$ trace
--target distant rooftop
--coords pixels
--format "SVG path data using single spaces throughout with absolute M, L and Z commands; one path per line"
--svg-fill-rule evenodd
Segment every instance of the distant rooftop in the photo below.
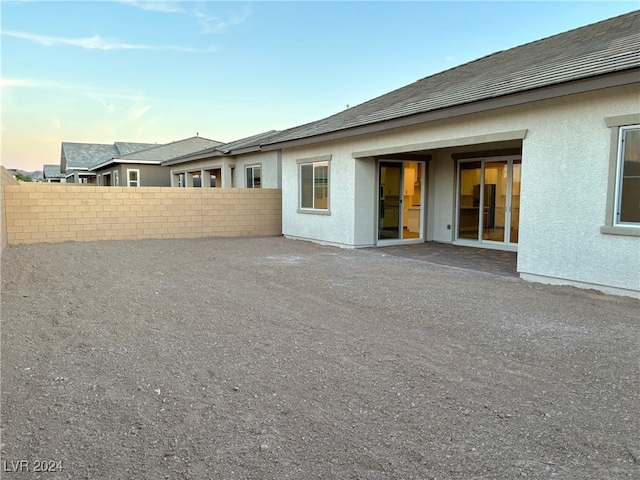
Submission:
M 58 178 L 62 178 L 65 176 L 61 173 L 60 169 L 60 165 L 49 165 L 45 164 L 44 166 L 43 164 L 43 175 L 45 179 Z
M 260 145 L 277 132 L 275 129 L 265 132 L 230 142 L 214 146 L 170 159 L 162 163 L 167 166 L 199 159 L 215 155 L 231 155 L 240 151 L 254 148 L 259 151 Z
M 69 170 L 78 169 L 88 169 L 97 164 L 113 158 L 117 158 L 124 154 L 123 152 L 131 153 L 156 146 L 158 144 L 119 142 L 112 144 L 79 143 L 69 142 L 62 142 L 62 154 L 61 169 Z

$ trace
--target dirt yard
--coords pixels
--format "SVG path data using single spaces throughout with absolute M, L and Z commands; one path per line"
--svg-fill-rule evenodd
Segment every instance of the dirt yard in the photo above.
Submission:
M 251 238 L 45 244 L 7 247 L 2 258 L 1 362 L 2 478 L 11 479 L 502 479 L 615 479 L 640 478 L 640 301 L 562 287 L 552 287 L 386 255 L 378 251 L 343 250 L 280 238 Z

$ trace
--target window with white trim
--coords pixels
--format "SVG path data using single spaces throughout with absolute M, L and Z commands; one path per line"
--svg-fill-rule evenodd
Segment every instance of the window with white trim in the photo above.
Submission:
M 315 161 L 299 161 L 299 209 L 303 211 L 329 211 L 329 171 L 330 157 L 325 157 L 326 159 Z
M 253 165 L 245 167 L 246 185 L 247 188 L 261 188 L 261 165 Z
M 610 148 L 605 220 L 604 225 L 600 227 L 600 232 L 606 234 L 632 236 L 640 236 L 640 113 L 605 117 L 605 122 L 610 131 Z
M 640 227 L 640 125 L 623 126 L 619 129 L 618 152 L 616 175 L 615 200 L 614 225 Z
M 113 180 L 114 178 L 113 185 L 115 186 L 119 186 L 119 174 L 117 170 L 114 170 L 113 173 Z
M 127 186 L 130 187 L 136 187 L 140 186 L 140 170 L 138 169 L 127 169 Z

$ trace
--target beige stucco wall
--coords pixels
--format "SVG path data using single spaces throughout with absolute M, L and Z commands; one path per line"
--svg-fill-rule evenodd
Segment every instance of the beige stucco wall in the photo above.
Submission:
M 376 243 L 376 196 L 375 185 L 376 163 L 373 158 L 358 158 L 358 152 L 409 147 L 417 145 L 447 145 L 462 148 L 466 145 L 477 145 L 476 150 L 483 151 L 481 138 L 513 132 L 527 131 L 522 143 L 522 179 L 518 271 L 529 279 L 582 286 L 618 293 L 637 295 L 640 290 L 639 276 L 640 266 L 640 238 L 636 236 L 611 235 L 601 232 L 607 212 L 607 192 L 610 183 L 609 164 L 611 138 L 605 117 L 637 113 L 640 97 L 637 85 L 629 85 L 444 120 L 378 133 L 283 150 L 283 234 L 293 238 L 301 238 L 348 247 L 368 246 Z M 456 196 L 455 167 L 450 148 L 436 147 L 424 150 L 435 155 L 429 165 L 427 197 L 427 240 L 451 242 L 456 218 L 455 201 Z M 314 215 L 298 212 L 298 173 L 296 160 L 331 155 L 330 180 L 330 215 Z M 477 139 L 466 144 L 468 138 Z
M 281 191 L 276 189 L 191 189 L 160 187 L 103 187 L 40 183 L 42 184 L 5 185 L 6 228 L 8 244 L 48 242 L 159 238 L 188 238 L 214 236 L 268 236 L 281 234 Z
M 17 185 L 19 184 L 5 168 L 4 166 L 0 166 L 0 253 L 4 249 L 8 242 L 5 201 L 4 196 L 5 190 L 5 186 L 10 185 Z
M 96 177 L 96 183 L 98 175 L 104 176 L 106 174 L 110 174 L 113 183 L 113 172 L 117 170 L 120 184 L 119 186 L 127 186 L 127 169 L 139 170 L 140 176 L 140 186 L 148 187 L 165 186 L 170 186 L 170 169 L 159 165 L 137 164 L 116 164 L 95 171 Z
M 246 166 L 261 165 L 261 174 L 262 188 L 281 188 L 281 155 L 279 151 L 269 151 L 267 152 L 254 152 L 233 156 L 213 156 L 209 158 L 176 164 L 166 168 L 170 168 L 172 176 L 187 172 L 197 172 L 220 168 L 222 171 L 222 187 L 246 188 L 245 169 Z M 231 170 L 233 167 L 233 185 L 231 185 Z

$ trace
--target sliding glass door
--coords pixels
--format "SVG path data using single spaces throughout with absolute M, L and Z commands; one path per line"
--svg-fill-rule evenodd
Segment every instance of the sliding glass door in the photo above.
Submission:
M 513 245 L 518 243 L 519 221 L 521 158 L 512 158 L 500 157 L 496 158 L 465 160 L 460 160 L 458 164 L 457 231 L 457 241 L 474 242 Z
M 402 189 L 402 162 L 381 162 L 379 165 L 380 194 L 379 199 L 379 217 L 378 240 L 388 240 L 401 239 L 402 232 L 401 225 L 402 220 L 401 209 L 401 199 L 400 192 Z
M 379 187 L 378 204 L 378 242 L 392 241 L 418 240 L 423 238 L 423 175 L 424 163 L 409 161 L 380 161 L 378 167 L 378 183 Z

